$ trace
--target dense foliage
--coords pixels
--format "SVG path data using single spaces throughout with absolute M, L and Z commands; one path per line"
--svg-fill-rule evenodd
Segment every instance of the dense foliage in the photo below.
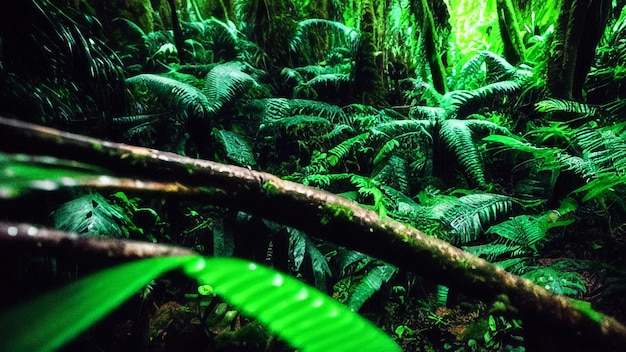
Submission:
M 624 262 L 622 253 L 626 248 L 626 136 L 626 19 L 625 2 L 562 0 L 541 1 L 411 0 L 238 0 L 112 1 L 110 8 L 96 1 L 28 0 L 6 4 L 0 16 L 0 114 L 102 138 L 260 170 L 349 198 L 385 217 L 396 219 L 493 262 L 558 294 L 590 302 L 594 307 L 626 322 Z M 4 220 L 32 222 L 79 234 L 173 244 L 190 248 L 203 255 L 247 258 L 299 278 L 378 324 L 406 350 L 528 350 L 529 329 L 503 301 L 481 302 L 354 250 L 323 241 L 297 229 L 233 209 L 202 203 L 191 197 L 94 188 L 77 191 L 22 194 L 29 172 L 55 171 L 45 160 L 25 160 L 13 154 L 0 154 L 4 172 L 19 164 L 23 173 L 3 172 L 0 184 Z M 136 299 L 144 305 L 138 312 L 133 306 L 102 324 L 115 327 L 116 332 L 90 331 L 67 349 L 98 343 L 102 350 L 147 346 L 153 350 L 170 350 L 179 340 L 192 339 L 196 350 L 288 350 L 284 344 L 222 301 L 199 298 L 194 283 L 173 274 L 151 282 Z M 2 260 L 15 291 L 4 299 L 9 305 L 48 286 L 72 280 L 98 267 L 79 267 L 69 258 L 13 255 Z M 120 327 L 125 320 L 150 330 L 148 339 L 135 327 Z M 71 165 L 70 170 L 93 171 L 88 165 Z

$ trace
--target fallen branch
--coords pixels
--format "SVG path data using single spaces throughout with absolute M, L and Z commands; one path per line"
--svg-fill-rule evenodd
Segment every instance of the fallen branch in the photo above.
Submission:
M 497 295 L 505 294 L 524 320 L 525 326 L 537 330 L 537 334 L 550 336 L 558 341 L 560 349 L 574 350 L 579 349 L 621 350 L 626 344 L 626 328 L 614 319 L 600 314 L 593 314 L 573 305 L 566 297 L 555 295 L 525 279 L 512 275 L 504 270 L 445 242 L 428 236 L 418 230 L 388 218 L 381 218 L 374 212 L 362 208 L 355 202 L 327 192 L 284 180 L 270 174 L 239 167 L 185 157 L 172 153 L 100 140 L 8 119 L 0 118 L 0 149 L 10 152 L 48 155 L 82 162 L 106 168 L 115 176 L 165 182 L 176 182 L 187 187 L 197 187 L 203 190 L 206 201 L 240 210 L 300 229 L 319 238 L 366 253 L 450 287 L 479 298 L 491 299 Z M 534 337 L 527 335 L 527 342 L 531 344 Z M 538 347 L 551 348 L 545 345 Z
M 40 253 L 53 256 L 68 256 L 72 258 L 92 261 L 106 259 L 125 261 L 142 258 L 165 256 L 187 256 L 198 255 L 193 251 L 185 248 L 161 244 L 117 239 L 79 235 L 56 230 L 43 228 L 27 224 L 16 224 L 4 222 L 0 222 L 0 247 L 4 250 L 9 250 L 13 253 L 17 252 Z

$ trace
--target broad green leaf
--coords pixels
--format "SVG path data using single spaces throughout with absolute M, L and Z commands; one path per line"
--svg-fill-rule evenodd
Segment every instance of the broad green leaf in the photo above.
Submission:
M 0 314 L 0 350 L 17 352 L 50 351 L 60 348 L 121 304 L 153 279 L 172 269 L 194 262 L 193 257 L 162 257 L 142 260 L 121 265 L 98 272 L 55 291 L 42 295 L 31 301 L 13 308 Z
M 205 259 L 199 258 L 195 263 L 186 265 L 186 272 L 191 276 L 196 277 L 201 284 L 211 283 L 216 294 L 220 295 L 231 304 L 249 315 L 254 317 L 293 346 L 307 352 L 382 351 L 401 351 L 400 347 L 387 335 L 375 327 L 372 323 L 352 312 L 345 306 L 335 300 L 295 279 L 254 263 L 234 258 L 219 258 Z
M 294 346 L 308 352 L 373 351 L 402 351 L 394 341 L 368 321 L 333 299 L 295 279 L 272 270 L 244 260 L 228 258 L 205 258 L 194 256 L 190 257 L 165 257 L 146 259 L 120 265 L 99 272 L 4 312 L 0 316 L 0 351 L 51 351 L 61 347 L 117 307 L 153 279 L 170 270 L 182 267 L 188 275 L 200 281 L 200 294 L 217 293 L 237 308 L 267 325 L 269 329 Z
M 0 198 L 15 198 L 20 196 L 27 192 L 37 190 L 55 190 L 63 187 L 79 185 L 82 182 L 96 179 L 101 175 L 108 174 L 104 170 L 87 164 L 45 156 L 35 156 L 19 154 L 10 154 L 0 153 Z

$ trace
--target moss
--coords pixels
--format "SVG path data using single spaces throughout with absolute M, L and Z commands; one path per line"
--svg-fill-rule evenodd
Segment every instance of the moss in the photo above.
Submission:
M 605 317 L 600 313 L 593 309 L 590 302 L 579 300 L 569 298 L 570 303 L 577 309 L 586 316 L 592 320 L 597 323 L 601 323 Z
M 268 195 L 272 196 L 277 195 L 282 193 L 282 192 L 275 184 L 270 181 L 265 181 L 263 185 L 263 188 Z
M 320 222 L 324 225 L 328 224 L 332 219 L 339 218 L 343 218 L 349 221 L 353 220 L 354 213 L 352 209 L 346 206 L 339 204 L 330 204 L 325 207 Z

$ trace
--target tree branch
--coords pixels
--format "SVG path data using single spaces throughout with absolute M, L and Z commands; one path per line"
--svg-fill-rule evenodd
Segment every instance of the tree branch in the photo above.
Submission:
M 537 331 L 544 336 L 547 332 L 559 341 L 561 350 L 566 346 L 595 348 L 602 350 L 618 350 L 626 345 L 626 328 L 614 319 L 600 314 L 596 315 L 574 306 L 568 298 L 552 294 L 528 280 L 513 275 L 500 268 L 443 241 L 428 236 L 418 230 L 388 218 L 380 218 L 375 212 L 367 210 L 350 200 L 327 192 L 284 180 L 270 174 L 204 160 L 199 160 L 157 150 L 109 142 L 0 117 L 0 150 L 54 156 L 83 162 L 107 168 L 115 175 L 165 182 L 175 181 L 187 187 L 197 187 L 205 191 L 206 201 L 240 210 L 300 229 L 322 239 L 366 253 L 450 287 L 479 298 L 490 299 L 500 294 L 506 294 L 525 322 L 531 322 L 534 327 L 545 326 Z
M 198 254 L 191 250 L 184 248 L 154 243 L 96 237 L 82 236 L 75 234 L 50 229 L 42 228 L 27 224 L 16 224 L 4 222 L 0 222 L 0 242 L 3 250 L 20 251 L 35 253 L 44 253 L 52 255 L 67 255 L 74 258 L 89 258 L 89 260 L 100 260 L 104 258 L 128 260 L 142 258 L 162 256 L 189 256 Z

